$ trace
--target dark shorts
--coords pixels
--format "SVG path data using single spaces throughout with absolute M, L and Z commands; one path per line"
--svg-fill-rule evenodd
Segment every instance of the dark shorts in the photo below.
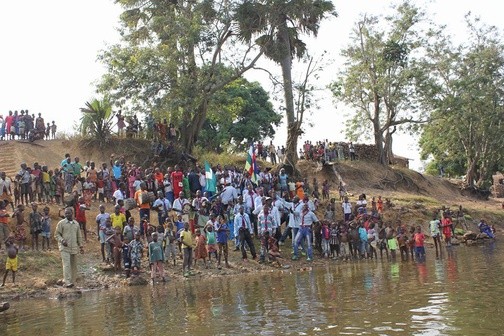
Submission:
M 29 185 L 29 183 L 22 183 L 24 184 L 20 184 L 20 193 L 23 195 L 29 194 L 30 190 Z
M 421 247 L 415 247 L 415 253 L 418 255 L 425 255 L 425 250 L 424 246 L 419 246 Z

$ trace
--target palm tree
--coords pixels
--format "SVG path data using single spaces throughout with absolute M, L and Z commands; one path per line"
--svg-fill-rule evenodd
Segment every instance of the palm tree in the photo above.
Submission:
M 91 102 L 85 102 L 86 107 L 80 109 L 82 116 L 80 120 L 80 126 L 79 128 L 82 136 L 89 136 L 94 138 L 100 142 L 105 142 L 112 132 L 113 120 L 114 115 L 112 111 L 112 104 L 106 99 L 99 100 L 94 98 Z
M 301 122 L 295 118 L 295 112 L 293 96 L 292 69 L 293 56 L 300 58 L 307 52 L 306 45 L 300 38 L 301 34 L 317 36 L 321 20 L 328 15 L 336 15 L 332 1 L 322 0 L 247 0 L 238 6 L 235 18 L 238 23 L 240 36 L 248 43 L 255 37 L 255 42 L 261 47 L 265 55 L 276 63 L 280 65 L 282 73 L 288 136 L 286 146 L 286 162 L 294 168 L 297 161 L 297 144 L 298 138 L 301 133 Z

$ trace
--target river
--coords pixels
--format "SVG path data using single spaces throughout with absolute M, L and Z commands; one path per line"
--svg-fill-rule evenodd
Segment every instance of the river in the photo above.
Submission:
M 0 316 L 0 335 L 257 335 L 504 335 L 502 267 L 504 263 L 504 251 L 496 242 L 481 246 L 455 247 L 440 260 L 434 260 L 432 248 L 427 250 L 427 263 L 366 261 L 351 263 L 328 262 L 326 267 L 316 267 L 310 270 L 247 274 L 242 277 L 193 278 L 184 282 L 176 282 L 151 286 L 84 293 L 80 298 L 61 300 L 49 299 L 12 302 L 10 311 Z

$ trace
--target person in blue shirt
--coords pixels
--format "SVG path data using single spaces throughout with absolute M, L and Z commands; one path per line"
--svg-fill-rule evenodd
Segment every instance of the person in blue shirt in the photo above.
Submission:
M 358 230 L 360 243 L 359 246 L 359 250 L 362 259 L 369 255 L 369 251 L 368 236 L 366 228 L 365 228 L 363 223 L 361 223 Z
M 218 256 L 218 263 L 217 268 L 221 270 L 221 261 L 222 253 L 224 256 L 225 264 L 228 269 L 230 266 L 228 262 L 228 238 L 229 230 L 226 217 L 223 215 L 218 216 L 218 220 L 215 224 L 215 230 L 217 234 Z

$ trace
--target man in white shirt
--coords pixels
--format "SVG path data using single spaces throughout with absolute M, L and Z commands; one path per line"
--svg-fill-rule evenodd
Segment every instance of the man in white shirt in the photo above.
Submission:
M 120 184 L 119 182 L 119 187 L 113 194 L 113 200 L 114 200 L 116 205 L 117 205 L 119 200 L 124 200 L 126 197 L 126 189 L 125 184 L 121 182 Z
M 165 222 L 169 212 L 171 210 L 172 206 L 169 200 L 167 199 L 162 191 L 158 191 L 157 195 L 158 197 L 154 202 L 152 206 L 158 213 L 158 224 L 162 226 Z
M 239 207 L 239 213 L 235 217 L 234 224 L 235 236 L 239 237 L 240 244 L 242 255 L 243 260 L 246 261 L 247 259 L 247 254 L 245 248 L 246 244 L 250 250 L 253 259 L 255 260 L 256 256 L 255 247 L 252 240 L 253 234 L 253 230 L 251 222 L 249 216 L 244 211 L 244 207 L 243 205 Z
M 294 251 L 293 260 L 298 260 L 298 248 L 300 243 L 301 245 L 304 239 L 306 241 L 307 253 L 307 261 L 313 261 L 312 248 L 312 226 L 314 223 L 318 223 L 318 219 L 314 213 L 309 209 L 308 204 L 304 204 L 302 211 L 300 214 L 300 227 L 295 239 Z
M 188 200 L 184 198 L 184 192 L 182 191 L 180 191 L 178 196 L 179 197 L 174 200 L 172 209 L 180 214 L 184 213 L 183 212 L 183 208 L 185 204 L 190 204 Z
M 226 206 L 230 204 L 230 203 L 238 198 L 237 190 L 232 185 L 228 184 L 226 184 L 220 195 L 222 203 Z

